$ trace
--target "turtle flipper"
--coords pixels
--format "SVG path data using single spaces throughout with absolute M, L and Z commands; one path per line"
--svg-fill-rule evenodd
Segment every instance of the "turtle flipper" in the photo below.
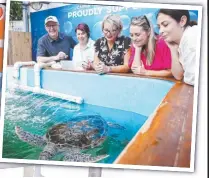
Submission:
M 115 129 L 123 130 L 127 129 L 125 127 L 115 123 L 107 122 L 108 126 Z
M 15 126 L 15 132 L 19 138 L 21 140 L 30 144 L 31 145 L 40 146 L 44 146 L 46 143 L 42 136 L 36 135 L 25 131 L 21 128 L 17 126 Z
M 47 144 L 44 148 L 42 152 L 40 154 L 39 159 L 42 160 L 48 160 L 54 156 L 57 152 L 57 148 L 55 144 L 53 143 L 47 143 Z
M 94 157 L 89 154 L 79 153 L 69 153 L 65 154 L 65 155 L 63 159 L 63 161 L 76 162 L 97 162 L 104 159 L 108 157 L 110 155 L 104 155 L 94 156 Z

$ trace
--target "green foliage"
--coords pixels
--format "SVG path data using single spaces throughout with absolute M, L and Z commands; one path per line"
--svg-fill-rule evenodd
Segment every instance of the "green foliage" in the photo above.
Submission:
M 11 1 L 10 6 L 10 21 L 18 20 L 22 20 L 22 2 L 15 1 Z

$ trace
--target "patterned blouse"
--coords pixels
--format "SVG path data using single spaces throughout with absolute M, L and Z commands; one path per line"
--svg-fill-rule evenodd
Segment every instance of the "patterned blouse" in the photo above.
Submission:
M 117 38 L 111 50 L 109 50 L 106 38 L 104 37 L 98 39 L 95 43 L 95 52 L 98 53 L 98 58 L 108 66 L 114 66 L 123 65 L 124 61 L 124 56 L 130 47 L 131 43 L 131 39 L 129 37 L 121 36 Z

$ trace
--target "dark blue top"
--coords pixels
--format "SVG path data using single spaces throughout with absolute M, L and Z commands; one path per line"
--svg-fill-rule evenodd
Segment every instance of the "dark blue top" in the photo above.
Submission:
M 61 33 L 59 33 L 57 41 L 50 38 L 48 34 L 45 35 L 41 37 L 38 41 L 37 53 L 37 57 L 40 56 L 47 57 L 51 56 L 55 56 L 61 51 L 68 55 L 70 58 L 70 48 L 73 49 L 76 44 L 76 43 L 72 37 L 71 36 L 67 36 Z M 70 59 L 69 57 L 68 59 Z

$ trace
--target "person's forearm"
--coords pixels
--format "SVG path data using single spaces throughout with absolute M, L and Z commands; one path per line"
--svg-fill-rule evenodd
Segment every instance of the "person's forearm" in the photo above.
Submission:
M 163 70 L 157 71 L 151 70 L 147 70 L 146 73 L 147 76 L 162 77 L 169 77 L 173 76 L 171 70 Z
M 121 65 L 119 66 L 111 66 L 110 69 L 110 73 L 125 73 L 129 72 L 130 68 L 129 69 L 128 65 Z
M 141 66 L 141 50 L 137 50 L 136 48 L 134 58 L 132 65 L 132 66 L 136 66 L 137 67 Z
M 171 55 L 172 59 L 171 70 L 172 73 L 175 78 L 175 79 L 180 80 L 182 80 L 184 72 L 183 68 L 180 62 L 179 61 L 179 55 L 177 51 L 172 51 L 171 49 Z
M 52 56 L 48 57 L 38 56 L 37 58 L 37 62 L 40 63 L 48 63 L 54 61 L 56 61 L 57 57 L 56 56 Z

